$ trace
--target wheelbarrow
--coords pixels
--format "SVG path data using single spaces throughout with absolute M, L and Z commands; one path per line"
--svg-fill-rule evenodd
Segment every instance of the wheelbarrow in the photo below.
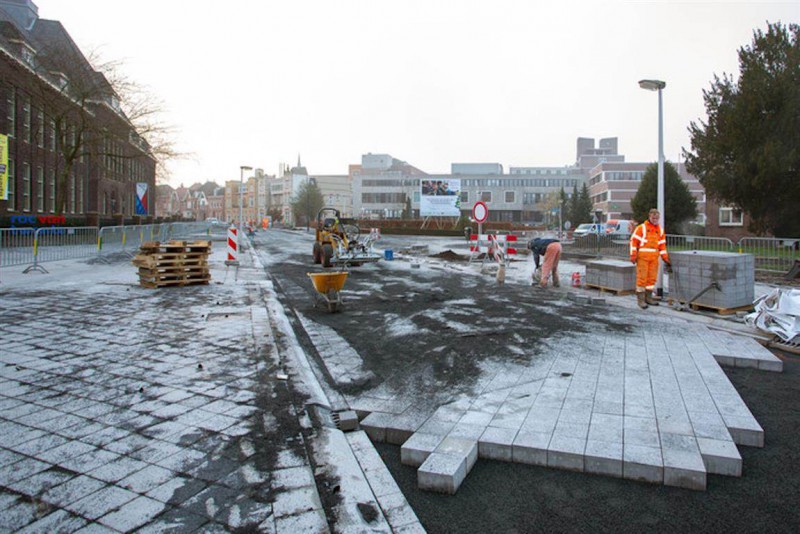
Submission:
M 338 272 L 330 272 L 306 273 L 311 279 L 316 293 L 315 306 L 321 302 L 326 302 L 329 312 L 335 312 L 342 303 L 341 292 L 347 278 L 349 272 L 343 271 Z

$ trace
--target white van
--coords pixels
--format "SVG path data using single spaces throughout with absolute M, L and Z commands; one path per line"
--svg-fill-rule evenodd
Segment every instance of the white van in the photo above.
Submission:
M 580 225 L 573 231 L 573 238 L 578 238 L 586 235 L 591 234 L 605 235 L 606 232 L 604 223 L 585 223 Z
M 630 220 L 614 219 L 609 219 L 606 224 L 605 232 L 616 237 L 629 237 L 635 228 L 634 221 Z

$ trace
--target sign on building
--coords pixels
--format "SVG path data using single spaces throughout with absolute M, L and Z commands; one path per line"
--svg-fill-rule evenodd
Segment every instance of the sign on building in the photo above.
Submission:
M 6 135 L 0 134 L 0 200 L 8 200 L 8 138 Z
M 460 210 L 461 206 L 460 200 L 461 194 L 461 179 L 431 179 L 429 180 L 421 180 L 420 209 L 420 215 L 423 217 L 436 216 L 446 216 L 459 217 L 461 214 Z
M 136 192 L 135 215 L 148 215 L 148 183 L 136 183 Z

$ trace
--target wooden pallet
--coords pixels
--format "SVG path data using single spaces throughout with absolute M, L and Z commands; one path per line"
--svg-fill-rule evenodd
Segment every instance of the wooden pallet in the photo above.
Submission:
M 693 310 L 698 311 L 707 311 L 719 314 L 720 315 L 732 315 L 742 311 L 750 311 L 754 307 L 750 304 L 732 308 L 727 308 L 703 304 L 693 303 L 688 306 Z M 685 301 L 680 304 L 686 305 Z
M 166 243 L 154 242 L 144 243 L 140 248 L 140 254 L 136 255 L 131 262 L 137 267 L 141 286 L 148 288 L 202 284 L 207 284 L 210 280 L 208 261 L 208 256 L 211 246 L 210 241 L 197 241 L 193 242 L 179 241 L 171 241 Z
M 790 341 L 783 341 L 780 337 L 775 336 L 775 338 L 767 342 L 766 345 L 769 348 L 773 348 L 787 352 L 800 355 L 800 338 L 796 337 Z
M 634 294 L 636 290 L 626 290 L 614 288 L 609 288 L 598 285 L 585 283 L 584 285 L 586 288 L 595 289 L 599 290 L 602 293 L 611 293 L 615 295 L 622 296 Z
M 147 288 L 156 288 L 172 286 L 180 286 L 195 285 L 208 284 L 210 281 L 210 277 L 205 278 L 190 278 L 171 280 L 150 281 L 140 280 L 140 286 Z

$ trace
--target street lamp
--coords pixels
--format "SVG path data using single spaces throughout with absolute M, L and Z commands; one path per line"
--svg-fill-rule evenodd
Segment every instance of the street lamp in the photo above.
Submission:
M 239 207 L 239 232 L 242 232 L 243 228 L 243 176 L 244 172 L 252 170 L 252 167 L 248 166 L 240 166 L 240 184 Z
M 660 224 L 666 235 L 665 222 L 664 199 L 664 164 L 663 141 L 663 115 L 662 92 L 666 85 L 666 82 L 658 80 L 639 80 L 639 86 L 643 89 L 658 92 L 658 156 L 657 201 L 657 208 L 660 214 Z M 658 296 L 663 296 L 663 271 L 661 261 L 659 264 L 656 291 Z

